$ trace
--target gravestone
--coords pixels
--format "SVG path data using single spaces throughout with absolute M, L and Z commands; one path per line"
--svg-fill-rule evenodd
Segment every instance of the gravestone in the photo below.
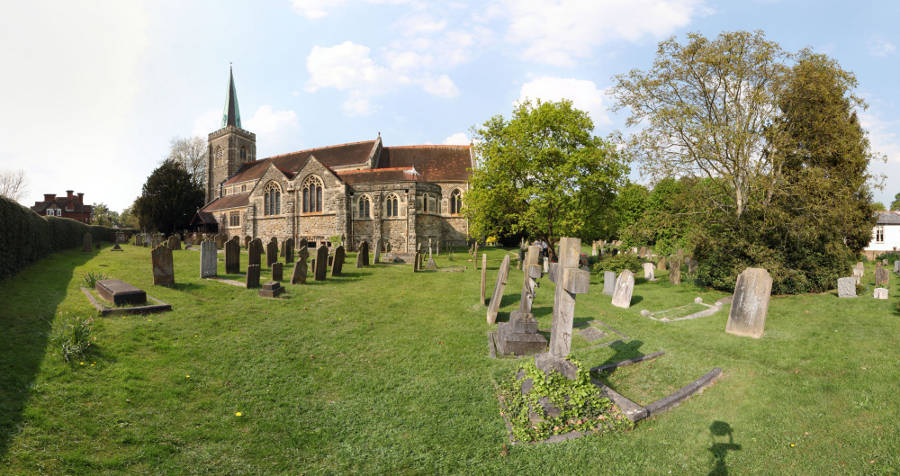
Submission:
M 357 254 L 357 258 L 356 267 L 359 268 L 369 266 L 369 246 L 367 241 L 363 241 L 360 245 L 359 250 Z
M 142 235 L 140 234 L 136 234 L 134 238 L 134 246 L 143 246 L 143 242 Z M 900 262 L 896 262 L 899 263 L 900 263 Z
M 285 257 L 286 247 L 286 240 L 281 242 L 279 250 L 279 256 L 280 258 L 284 258 Z
M 856 281 L 857 284 L 859 284 L 863 275 L 863 270 L 857 267 L 852 268 L 852 276 Z
M 676 255 L 669 258 L 669 280 L 672 284 L 679 285 L 681 281 L 681 259 Z
M 638 256 L 641 258 L 643 258 L 648 255 L 648 252 L 647 247 L 643 246 L 639 249 Z
M 611 303 L 614 306 L 626 309 L 630 307 L 632 297 L 634 288 L 634 274 L 629 270 L 625 268 L 618 276 L 615 281 L 615 288 Z
M 430 256 L 426 265 L 426 269 L 431 270 L 437 270 L 437 267 L 435 262 L 433 258 L 431 257 Z
M 298 254 L 298 261 L 295 263 L 290 284 L 305 284 L 307 276 L 307 260 L 309 255 L 307 247 L 300 247 Z
M 542 274 L 542 267 L 538 265 L 538 261 L 540 250 L 540 246 L 530 246 L 523 261 L 523 281 L 519 309 L 511 313 L 509 322 L 499 322 L 497 331 L 492 336 L 496 345 L 497 352 L 501 355 L 525 355 L 537 353 L 543 351 L 547 344 L 546 338 L 538 332 L 538 324 L 531 311 L 537 285 L 537 280 Z
M 726 327 L 726 332 L 731 334 L 756 338 L 760 338 L 764 332 L 766 316 L 772 288 L 772 279 L 767 271 L 761 268 L 747 268 L 737 278 L 730 312 Z
M 108 279 L 106 280 L 100 280 L 95 283 L 95 289 L 100 296 L 118 306 L 131 304 L 132 305 L 146 304 L 146 292 L 126 282 L 116 279 Z
M 215 242 L 218 250 L 219 249 L 223 249 L 226 241 L 227 241 L 227 235 L 223 233 L 220 233 L 215 236 Z
M 592 257 L 597 257 L 598 255 L 598 243 L 597 241 L 593 241 L 592 244 Z
M 280 261 L 272 264 L 272 280 L 279 282 L 283 280 L 283 265 Z
M 376 264 L 380 262 L 381 255 L 381 251 L 383 246 L 383 242 L 381 238 L 378 238 L 375 243 L 375 247 L 373 260 L 373 264 Z
M 342 271 L 342 267 L 344 263 L 345 257 L 345 248 L 341 245 L 336 248 L 333 259 L 331 276 L 333 277 L 341 275 Z
M 603 294 L 606 295 L 613 296 L 615 291 L 616 283 L 616 275 L 614 271 L 604 271 L 604 283 Z M 648 263 L 652 265 L 652 263 Z
M 838 298 L 846 298 L 857 297 L 856 293 L 857 277 L 850 277 L 838 278 L 837 282 Z
M 886 300 L 888 299 L 888 289 L 878 287 L 880 288 L 875 288 L 873 296 L 875 299 Z
M 525 254 L 526 250 L 520 245 L 520 247 L 517 254 L 517 269 L 522 271 L 523 267 L 523 263 L 525 259 Z
M 690 256 L 687 260 L 688 272 L 689 274 L 694 275 L 697 273 L 698 268 L 698 264 L 697 260 Z
M 859 271 L 859 275 L 860 277 L 864 276 L 864 264 L 863 262 L 859 262 L 855 265 L 855 269 L 858 269 Z
M 247 269 L 246 280 L 246 287 L 249 289 L 258 288 L 260 285 L 260 264 L 250 264 Z
M 661 257 L 657 263 L 657 271 L 662 271 L 666 270 L 666 259 L 665 257 Z
M 83 239 L 83 244 L 82 251 L 85 252 L 91 252 L 93 249 L 93 241 L 91 233 L 88 232 L 84 234 Z
M 278 255 L 277 240 L 273 237 L 270 241 L 266 246 L 266 251 L 267 267 L 271 267 L 274 263 L 278 261 Z
M 236 274 L 240 273 L 240 243 L 239 238 L 236 236 L 226 242 L 225 247 L 225 261 L 226 273 L 231 274 Z
M 322 281 L 326 280 L 328 256 L 328 248 L 324 245 L 320 245 L 317 249 L 316 259 L 314 265 L 314 279 L 317 281 Z
M 201 278 L 213 277 L 217 276 L 217 250 L 214 242 L 210 240 L 204 240 L 201 244 Z
M 173 235 L 168 238 L 167 242 L 167 246 L 168 246 L 170 250 L 181 250 L 181 245 L 180 241 L 176 235 Z
M 158 247 L 160 245 L 161 241 L 161 237 L 157 234 L 152 234 L 151 237 L 150 243 L 150 247 L 154 249 Z
M 481 270 L 481 274 L 480 303 L 485 306 L 486 277 L 486 264 L 487 260 L 486 253 L 483 253 L 482 256 Z M 477 241 L 475 247 L 477 248 Z
M 294 262 L 295 246 L 295 242 L 293 238 L 289 238 L 284 242 L 285 250 L 285 264 L 291 264 Z
M 261 257 L 263 250 L 262 242 L 260 238 L 256 238 L 251 240 L 248 246 L 248 264 L 261 265 Z
M 243 244 L 245 249 L 249 249 L 250 241 L 251 243 L 252 239 L 250 236 L 245 236 L 243 240 Z
M 495 286 L 488 308 L 486 316 L 487 322 L 489 324 L 494 324 L 496 320 L 505 287 L 508 277 L 510 262 L 510 257 L 507 253 L 504 257 L 499 269 Z
M 875 286 L 887 285 L 889 281 L 889 273 L 887 269 L 883 267 L 882 263 L 878 262 L 876 266 L 875 275 Z
M 258 294 L 260 297 L 273 298 L 278 296 L 283 293 L 285 289 L 277 282 L 268 282 L 263 285 Z M 283 264 L 281 263 L 274 263 L 280 266 Z
M 653 263 L 643 263 L 643 272 L 644 278 L 648 281 L 655 281 L 654 273 L 655 267 Z
M 174 285 L 174 270 L 172 254 L 172 250 L 162 244 L 151 250 L 152 266 L 153 271 L 154 285 L 160 285 L 169 286 Z
M 535 356 L 535 365 L 548 374 L 553 370 L 557 371 L 571 380 L 576 377 L 577 369 L 573 363 L 567 359 L 570 352 L 573 329 L 575 298 L 576 294 L 586 294 L 589 290 L 590 272 L 578 268 L 581 240 L 577 238 L 563 237 L 559 243 L 558 263 L 552 266 L 549 277 L 555 284 L 555 290 L 549 351 Z
M 894 273 L 900 273 L 900 260 L 896 261 L 894 261 L 893 269 Z
M 414 273 L 419 271 L 420 263 L 420 258 L 421 252 L 417 250 L 414 254 L 413 259 L 413 269 Z

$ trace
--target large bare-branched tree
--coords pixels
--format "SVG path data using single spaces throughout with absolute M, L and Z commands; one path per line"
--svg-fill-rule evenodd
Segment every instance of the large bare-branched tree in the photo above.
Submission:
M 0 196 L 2 196 L 18 202 L 22 199 L 27 192 L 27 188 L 28 182 L 24 170 L 10 170 L 0 171 Z
M 176 137 L 170 140 L 170 150 L 167 159 L 181 164 L 196 181 L 205 187 L 207 171 L 207 142 L 200 137 L 195 136 L 186 138 Z
M 743 213 L 754 191 L 767 185 L 774 170 L 769 155 L 764 153 L 765 132 L 778 114 L 778 96 L 788 71 L 786 64 L 789 55 L 775 43 L 767 40 L 762 32 L 723 32 L 713 40 L 698 34 L 689 34 L 684 45 L 672 38 L 660 43 L 654 63 L 648 71 L 636 70 L 617 76 L 612 93 L 616 101 L 616 109 L 628 109 L 631 113 L 626 125 L 642 127 L 630 139 L 633 154 L 643 163 L 645 171 L 658 178 L 670 176 L 697 175 L 720 178 L 734 204 L 722 204 L 738 216 Z

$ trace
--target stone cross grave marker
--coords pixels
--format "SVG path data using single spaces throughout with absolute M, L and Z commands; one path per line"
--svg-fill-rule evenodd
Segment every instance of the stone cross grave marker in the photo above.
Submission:
M 154 285 L 160 285 L 169 286 L 174 285 L 174 268 L 173 263 L 172 250 L 164 245 L 159 245 L 151 251 L 152 265 Z
M 497 352 L 502 355 L 514 354 L 519 355 L 533 354 L 544 350 L 548 342 L 538 331 L 536 320 L 531 312 L 532 305 L 537 285 L 537 280 L 542 274 L 542 267 L 538 265 L 538 261 L 540 250 L 540 246 L 529 246 L 523 265 L 524 274 L 519 309 L 511 313 L 509 322 L 501 322 L 492 337 L 496 345 Z
M 576 294 L 586 294 L 589 290 L 590 272 L 578 268 L 580 254 L 581 242 L 580 238 L 562 237 L 559 243 L 558 263 L 551 267 L 550 278 L 556 285 L 555 291 L 549 352 L 535 355 L 535 363 L 537 367 L 547 373 L 554 369 L 572 380 L 576 377 L 577 369 L 574 364 L 567 359 L 570 352 L 573 329 L 575 298 Z
M 272 264 L 272 280 L 279 282 L 283 280 L 283 263 L 277 262 Z
M 236 236 L 226 242 L 225 247 L 225 261 L 226 273 L 231 274 L 236 274 L 240 273 L 240 243 L 239 238 Z
M 261 256 L 263 249 L 262 242 L 260 238 L 255 238 L 250 241 L 248 248 L 248 264 L 250 265 L 254 264 L 257 265 L 261 265 Z
M 480 300 L 481 305 L 485 305 L 486 278 L 486 264 L 487 260 L 486 253 L 482 253 L 481 274 Z M 476 249 L 477 247 L 477 241 L 476 243 Z
M 332 266 L 331 276 L 333 277 L 341 275 L 342 271 L 342 267 L 344 263 L 345 259 L 345 248 L 341 245 L 336 248 L 334 255 Z
M 507 253 L 504 257 L 499 269 L 495 286 L 487 311 L 486 318 L 488 324 L 494 324 L 496 320 L 505 287 L 508 277 L 510 262 L 510 257 Z
M 643 266 L 643 277 L 648 281 L 655 281 L 654 273 L 655 267 L 652 263 L 648 263 L 644 262 L 642 266 Z
M 84 234 L 83 239 L 83 244 L 82 251 L 85 252 L 91 252 L 93 249 L 93 241 L 91 233 L 88 232 Z
M 259 288 L 260 284 L 260 264 L 250 264 L 247 269 L 246 280 L 246 287 L 249 289 Z
M 314 273 L 314 279 L 317 281 L 323 281 L 326 279 L 327 269 L 328 255 L 328 251 L 327 246 L 323 245 L 318 246 L 316 257 Z
M 771 294 L 772 279 L 766 269 L 759 268 L 747 268 L 737 278 L 731 309 L 726 326 L 726 332 L 735 335 L 759 338 L 763 336 L 768 306 Z
M 291 264 L 294 262 L 295 242 L 293 238 L 288 238 L 285 242 L 285 264 Z
M 267 267 L 271 267 L 274 263 L 278 261 L 278 255 L 277 240 L 273 237 L 266 246 L 266 257 Z
M 521 314 L 530 314 L 538 283 L 536 282 L 542 275 L 542 268 L 538 263 L 540 247 L 536 245 L 528 247 L 526 255 L 524 258 L 523 267 L 524 276 L 520 299 L 520 305 L 519 309 L 511 314 L 511 320 L 516 313 Z
M 625 268 L 618 276 L 615 281 L 615 287 L 612 298 L 611 305 L 618 307 L 628 309 L 630 306 L 634 288 L 634 274 L 629 270 Z
M 838 278 L 837 282 L 838 298 L 844 298 L 857 297 L 856 290 L 857 278 L 852 276 L 850 277 Z
M 201 244 L 201 278 L 213 277 L 217 276 L 217 250 L 214 242 L 210 240 L 204 240 Z
M 305 284 L 307 276 L 307 262 L 309 254 L 307 247 L 300 247 L 298 254 L 298 261 L 295 263 L 291 279 L 291 284 Z

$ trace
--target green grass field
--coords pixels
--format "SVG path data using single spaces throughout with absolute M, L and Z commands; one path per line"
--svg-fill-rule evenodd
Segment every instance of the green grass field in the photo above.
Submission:
M 866 268 L 866 296 L 840 300 L 833 293 L 772 298 L 764 338 L 757 340 L 724 334 L 729 306 L 711 317 L 663 324 L 640 315 L 641 308 L 656 311 L 688 304 L 699 295 L 709 304 L 726 294 L 667 282 L 664 272 L 657 283 L 638 282 L 630 310 L 611 307 L 598 276 L 593 276 L 590 294 L 577 296 L 576 325 L 598 320 L 629 337 L 623 344 L 597 346 L 619 338 L 615 333 L 589 343 L 576 329 L 572 355 L 590 367 L 665 349 L 665 356 L 611 373 L 606 381 L 625 396 L 646 405 L 718 366 L 725 371 L 715 384 L 669 412 L 639 423 L 635 429 L 549 445 L 504 446 L 508 438 L 491 381 L 515 368 L 517 361 L 489 359 L 484 306 L 479 301 L 480 276 L 465 253 L 436 257 L 439 267 L 468 266 L 468 271 L 413 273 L 410 265 L 378 265 L 358 270 L 350 253 L 342 277 L 288 287 L 283 299 L 266 300 L 249 290 L 199 278 L 199 251 L 175 251 L 175 288 L 153 287 L 148 249 L 124 245 L 125 252 L 65 252 L 52 255 L 0 284 L 0 472 L 13 474 L 182 473 L 239 474 L 303 473 L 630 474 L 897 474 L 900 467 L 900 315 L 897 311 L 898 277 L 892 276 L 890 301 L 872 300 L 873 268 Z M 93 310 L 79 288 L 83 273 L 95 270 L 126 281 L 173 305 L 172 313 L 95 319 L 96 346 L 82 362 L 65 363 L 50 342 L 51 329 L 61 313 L 91 315 Z M 534 306 L 542 330 L 550 327 L 553 284 L 543 277 Z M 502 301 L 501 320 L 517 307 L 522 274 L 513 270 Z M 505 250 L 489 248 L 488 296 Z

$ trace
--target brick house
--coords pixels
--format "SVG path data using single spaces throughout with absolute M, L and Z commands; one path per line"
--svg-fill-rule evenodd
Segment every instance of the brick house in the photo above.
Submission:
M 44 200 L 35 202 L 31 209 L 40 215 L 63 217 L 73 219 L 90 225 L 92 217 L 92 206 L 83 204 L 83 193 L 74 194 L 74 190 L 68 190 L 66 197 L 57 197 L 56 194 L 44 194 Z
M 442 243 L 465 244 L 468 234 L 468 222 L 461 214 L 462 200 L 467 189 L 470 170 L 474 167 L 471 146 L 384 146 L 380 134 L 374 139 L 298 151 L 256 160 L 255 134 L 242 129 L 233 76 L 230 75 L 222 128 L 209 134 L 206 204 L 196 215 L 193 224 L 198 227 L 207 227 L 214 222 L 218 232 L 231 236 L 262 238 L 264 242 L 272 237 L 321 242 L 333 236 L 342 236 L 345 244 L 355 250 L 363 240 L 373 244 L 380 238 L 396 252 L 413 252 L 419 243 L 427 244 L 429 239 Z

